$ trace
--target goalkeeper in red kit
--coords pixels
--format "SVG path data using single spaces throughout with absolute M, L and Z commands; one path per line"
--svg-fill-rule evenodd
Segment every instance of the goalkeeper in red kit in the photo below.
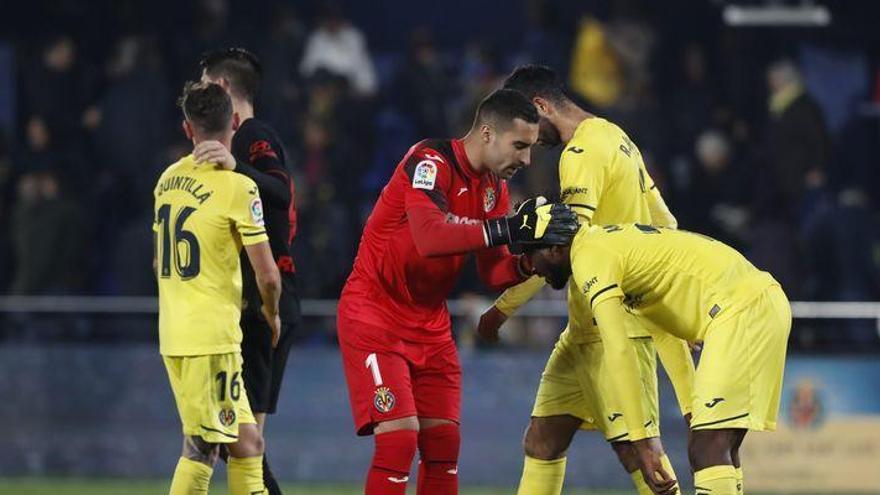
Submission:
M 417 450 L 420 458 L 417 488 L 418 495 L 457 494 L 460 434 L 461 371 L 446 302 L 468 254 L 475 254 L 480 278 L 489 288 L 500 290 L 525 280 L 531 272 L 523 257 L 512 255 L 506 244 L 532 242 L 560 227 L 577 230 L 576 215 L 562 205 L 542 205 L 541 198 L 526 200 L 510 218 L 506 180 L 530 163 L 530 149 L 538 137 L 538 114 L 532 103 L 518 92 L 500 89 L 491 94 L 480 103 L 471 131 L 461 139 L 428 139 L 415 144 L 400 162 L 380 196 L 366 224 L 354 266 L 340 297 L 337 328 L 357 435 L 374 434 L 375 448 L 365 486 L 366 495 L 404 495 L 411 465 Z

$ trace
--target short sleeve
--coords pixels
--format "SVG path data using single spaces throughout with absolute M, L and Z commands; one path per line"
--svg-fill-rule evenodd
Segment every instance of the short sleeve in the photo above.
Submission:
M 570 145 L 563 152 L 560 158 L 560 176 L 561 200 L 572 208 L 581 217 L 591 222 L 594 213 L 599 204 L 606 182 L 607 169 L 611 159 L 601 145 L 589 148 L 585 146 Z
M 586 246 L 580 246 L 572 255 L 572 269 L 574 278 L 583 296 L 587 298 L 591 308 L 593 308 L 602 301 L 616 297 L 624 297 L 624 293 L 621 287 L 622 277 L 622 262 L 619 255 L 589 242 Z
M 240 234 L 242 245 L 250 245 L 268 241 L 268 238 L 264 224 L 263 205 L 256 185 L 252 180 L 236 173 L 232 182 L 233 191 L 231 192 L 230 217 L 236 231 Z
M 450 164 L 445 157 L 430 148 L 421 148 L 412 152 L 404 164 L 403 169 L 407 183 L 404 195 L 407 210 L 414 207 L 436 207 L 446 214 L 449 210 L 448 197 L 448 191 L 452 181 Z

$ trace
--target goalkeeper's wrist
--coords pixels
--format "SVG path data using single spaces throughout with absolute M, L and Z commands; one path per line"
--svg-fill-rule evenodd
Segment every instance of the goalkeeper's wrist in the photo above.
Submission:
M 483 222 L 484 235 L 487 247 L 493 247 L 510 244 L 510 235 L 508 221 L 504 216 L 500 218 L 490 219 Z

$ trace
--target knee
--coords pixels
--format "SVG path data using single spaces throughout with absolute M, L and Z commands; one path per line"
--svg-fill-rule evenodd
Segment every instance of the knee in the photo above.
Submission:
M 264 453 L 265 445 L 264 439 L 259 429 L 256 424 L 242 424 L 239 429 L 239 439 L 236 443 L 229 446 L 230 455 L 240 458 L 260 456 Z
M 553 460 L 561 458 L 565 456 L 568 446 L 568 442 L 553 435 L 551 431 L 543 427 L 539 421 L 532 420 L 529 425 L 526 431 L 523 442 L 523 447 L 525 455 L 535 459 L 544 460 Z
M 731 453 L 732 446 L 728 437 L 723 430 L 700 430 L 692 432 L 688 444 L 688 455 L 691 466 L 694 471 L 698 471 L 714 465 L 725 465 L 732 464 Z
M 182 456 L 190 460 L 202 463 L 210 466 L 214 465 L 219 457 L 219 445 L 207 442 L 199 436 L 190 436 L 185 439 L 184 444 L 183 452 Z
M 460 449 L 461 438 L 459 424 L 452 422 L 448 422 L 429 427 L 425 427 L 420 430 L 418 436 L 418 447 L 422 460 L 432 462 L 440 461 L 451 462 L 456 462 L 458 458 Z
M 418 447 L 418 432 L 410 429 L 398 429 L 374 434 L 375 449 L 372 463 L 374 467 L 400 473 L 407 473 L 410 469 Z
M 618 458 L 620 462 L 627 472 L 630 473 L 634 472 L 639 469 L 638 461 L 635 450 L 630 442 L 613 442 L 611 446 Z

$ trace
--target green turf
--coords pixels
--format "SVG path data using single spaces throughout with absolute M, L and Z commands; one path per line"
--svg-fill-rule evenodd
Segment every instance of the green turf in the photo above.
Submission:
M 45 480 L 41 479 L 25 478 L 23 479 L 0 479 L 0 494 L 33 495 L 152 495 L 167 493 L 169 481 L 121 480 L 53 479 Z M 359 495 L 363 493 L 361 488 L 349 485 L 283 485 L 282 489 L 285 495 Z M 460 495 L 508 495 L 514 492 L 512 488 L 461 488 Z M 565 495 L 621 495 L 628 492 L 614 491 L 598 491 L 566 490 Z M 216 495 L 227 494 L 225 483 L 218 482 L 213 484 L 210 493 Z

